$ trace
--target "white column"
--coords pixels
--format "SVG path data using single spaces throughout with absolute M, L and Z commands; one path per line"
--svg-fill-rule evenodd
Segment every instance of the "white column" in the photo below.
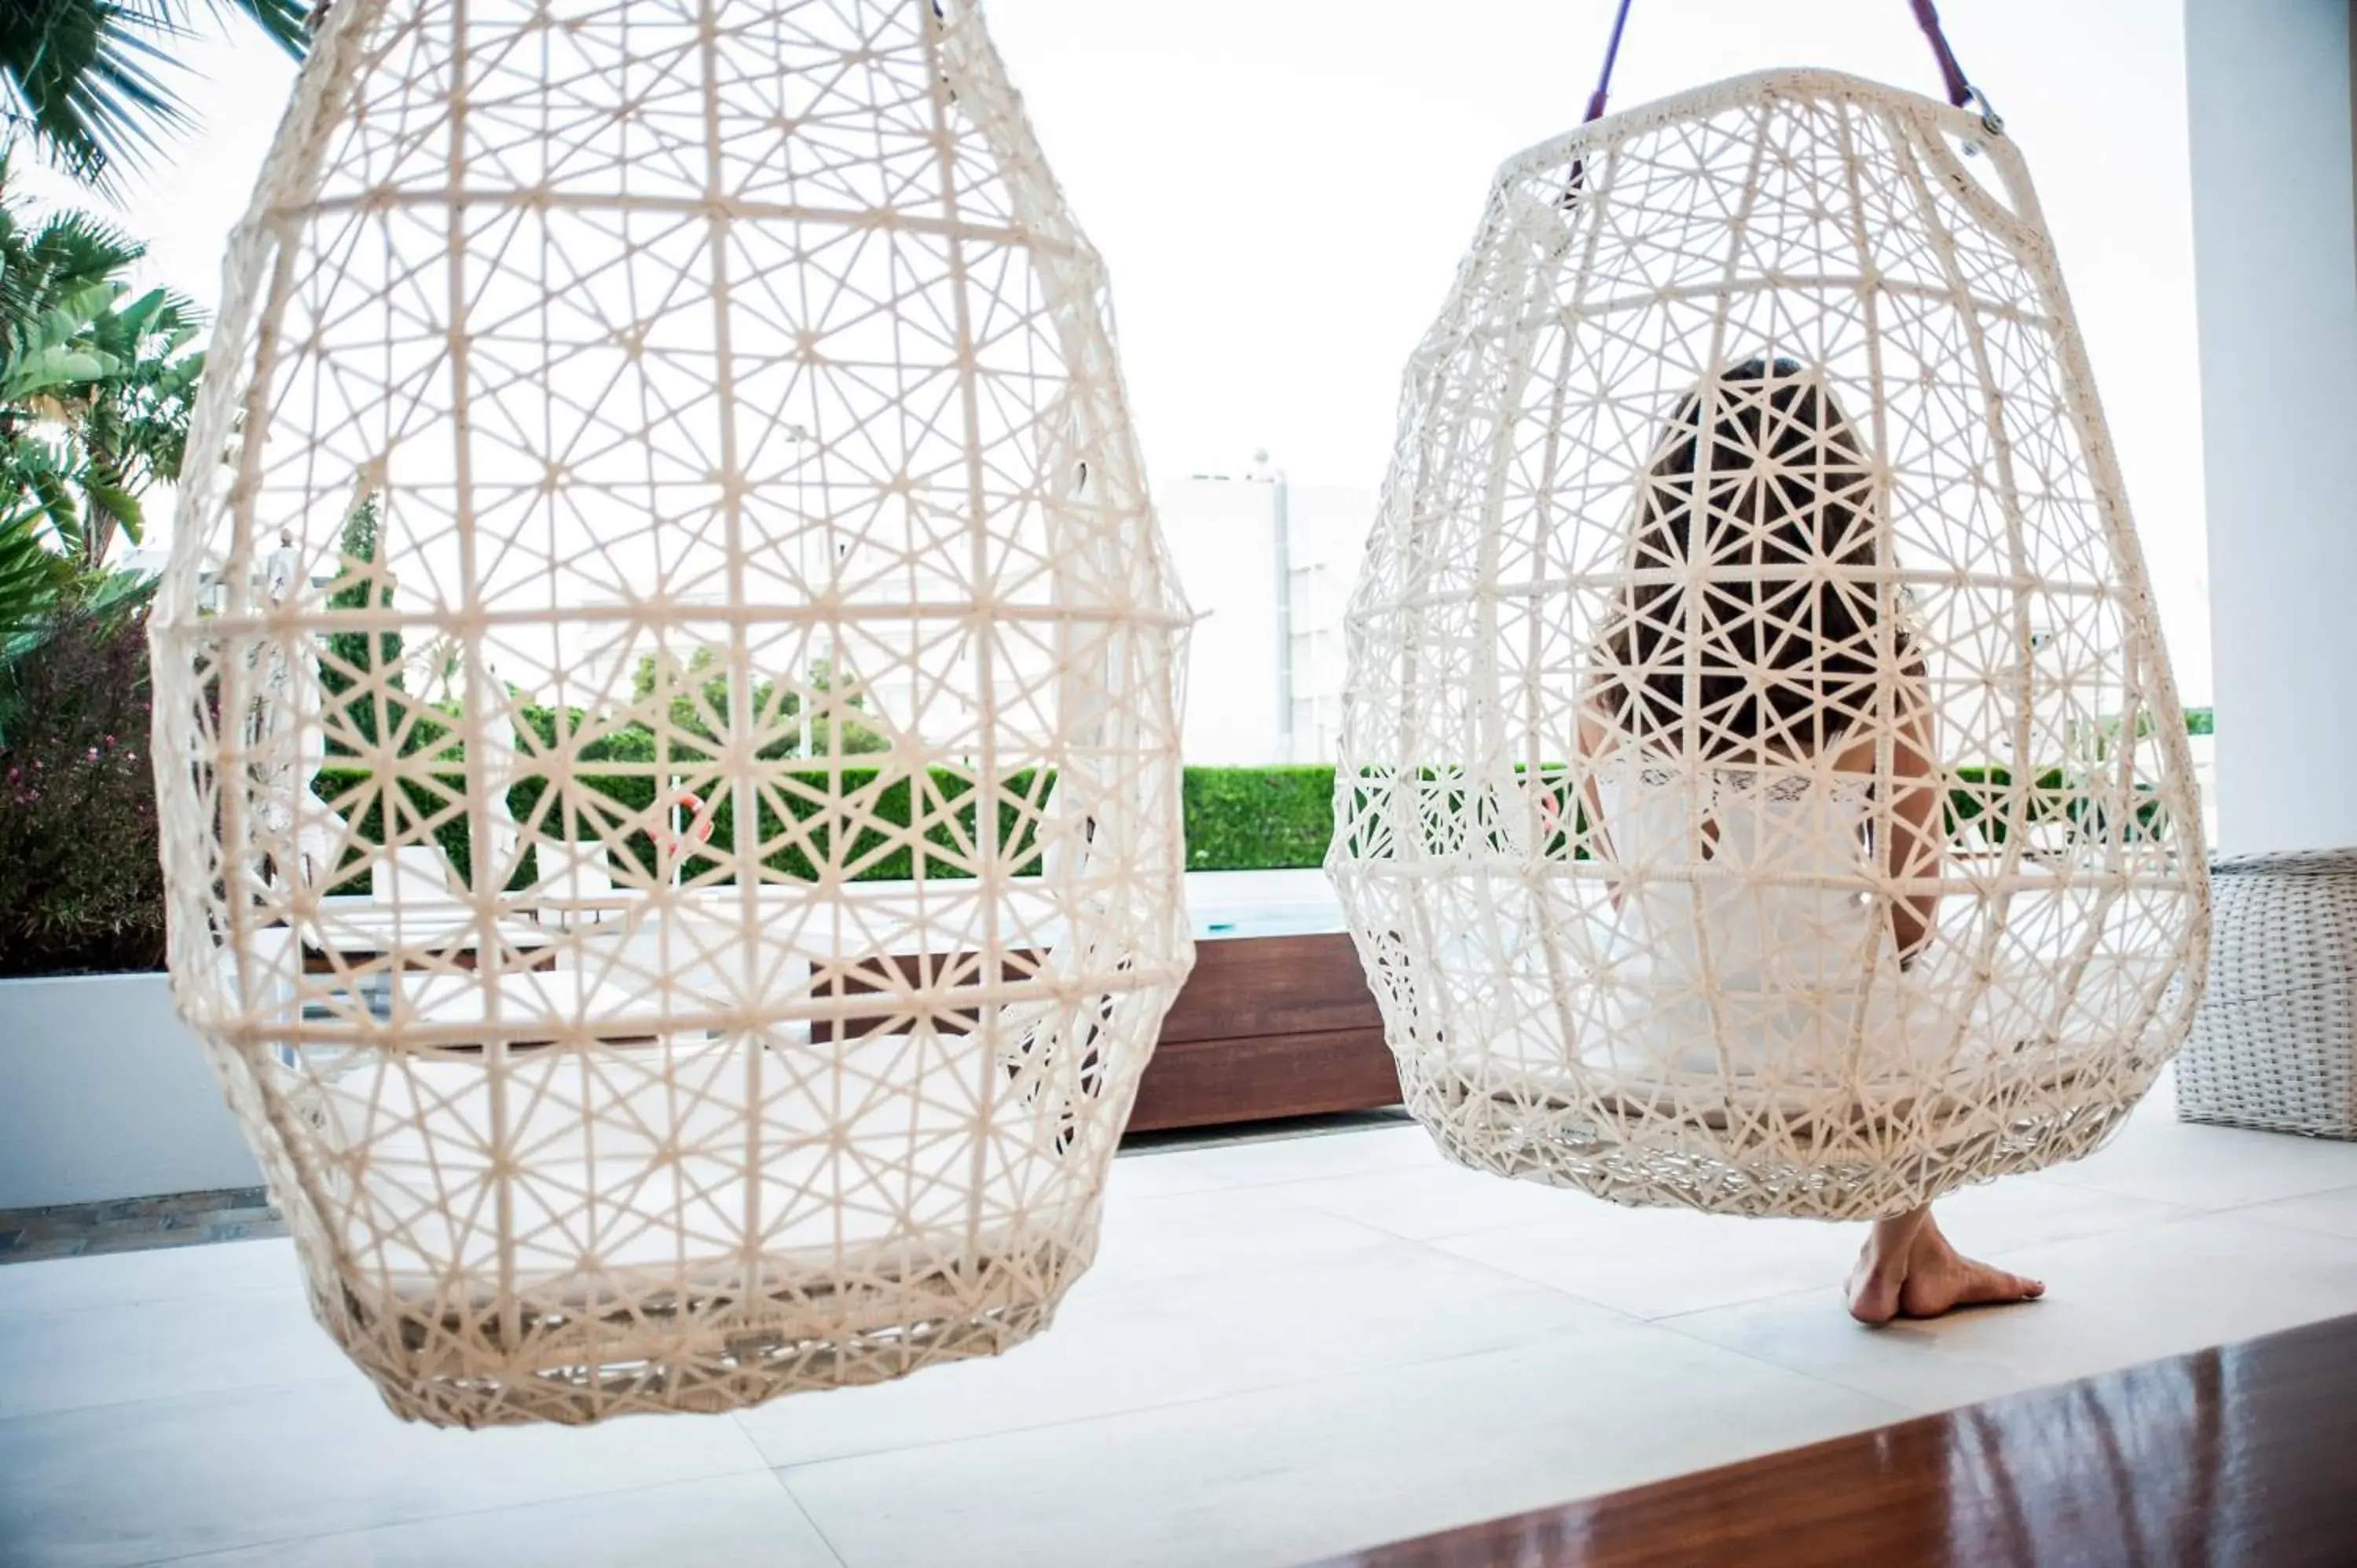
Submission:
M 2357 844 L 2357 168 L 2352 168 L 2352 35 L 2349 0 L 2186 0 L 2186 43 L 2217 739 L 2218 847 L 2226 854 Z

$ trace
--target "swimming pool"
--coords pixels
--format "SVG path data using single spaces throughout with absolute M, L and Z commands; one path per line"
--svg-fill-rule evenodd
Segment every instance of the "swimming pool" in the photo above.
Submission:
M 1196 940 L 1222 940 L 1340 932 L 1345 929 L 1340 902 L 1320 869 L 1190 873 L 1183 878 L 1191 932 Z

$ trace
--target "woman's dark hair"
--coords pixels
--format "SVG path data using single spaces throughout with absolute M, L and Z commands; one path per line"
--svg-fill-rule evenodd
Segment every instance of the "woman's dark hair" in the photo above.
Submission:
M 1871 714 L 1878 689 L 1878 583 L 1847 580 L 1843 569 L 1873 568 L 1878 561 L 1871 472 L 1863 447 L 1824 384 L 1792 360 L 1752 358 L 1710 379 L 1685 398 L 1658 440 L 1642 487 L 1627 569 L 1652 576 L 1624 585 L 1602 634 L 1597 698 L 1632 738 L 1683 747 L 1691 695 L 1706 757 L 1741 751 L 1811 756 Z

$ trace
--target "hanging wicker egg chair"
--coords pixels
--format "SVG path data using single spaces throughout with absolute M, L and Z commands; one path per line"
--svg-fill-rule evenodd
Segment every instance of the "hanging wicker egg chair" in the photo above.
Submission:
M 154 618 L 156 750 L 175 983 L 295 1230 L 317 1316 L 404 1416 L 465 1425 L 733 1406 L 1004 1349 L 1038 1331 L 1094 1251 L 1103 1178 L 1162 1014 L 1192 961 L 1183 911 L 1176 699 L 1187 617 L 1150 513 L 1106 317 L 1103 268 L 1071 219 L 969 0 L 724 0 L 686 9 L 638 0 L 339 0 L 326 22 L 232 249 L 169 569 Z
M 1779 70 L 1726 81 L 1594 122 L 1505 163 L 1446 306 L 1407 371 L 1396 455 L 1348 618 L 1350 659 L 1330 871 L 1382 1005 L 1408 1104 L 1455 1160 L 1635 1203 L 1832 1219 L 1898 1213 L 1960 1184 L 2084 1155 L 2124 1118 L 2183 1036 L 2203 966 L 2207 888 L 2187 747 L 2148 585 L 2085 356 L 2022 158 L 1990 117 L 1824 70 Z

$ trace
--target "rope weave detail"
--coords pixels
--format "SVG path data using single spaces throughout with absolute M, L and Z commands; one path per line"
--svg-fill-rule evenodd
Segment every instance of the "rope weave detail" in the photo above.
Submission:
M 1601 120 L 1508 160 L 1447 305 L 1407 368 L 1394 456 L 1346 622 L 1350 650 L 1330 871 L 1376 990 L 1410 1107 L 1458 1161 L 1633 1202 L 1835 1219 L 1891 1215 L 1963 1183 L 2083 1155 L 2115 1127 L 2183 1037 L 2202 976 L 2208 895 L 2187 745 L 2148 584 L 2085 357 L 2019 152 L 1964 112 L 1830 71 L 1775 71 L 1732 80 Z
M 729 1407 L 1004 1349 L 1039 1330 L 1094 1252 L 1103 1177 L 1162 1014 L 1192 962 L 1181 896 L 1178 689 L 1188 614 L 1157 535 L 1109 327 L 1103 267 L 1067 212 L 974 6 L 951 0 L 338 0 L 234 241 L 193 451 L 172 562 L 155 618 L 156 752 L 176 988 L 296 1230 L 317 1316 L 404 1416 L 463 1425 Z

